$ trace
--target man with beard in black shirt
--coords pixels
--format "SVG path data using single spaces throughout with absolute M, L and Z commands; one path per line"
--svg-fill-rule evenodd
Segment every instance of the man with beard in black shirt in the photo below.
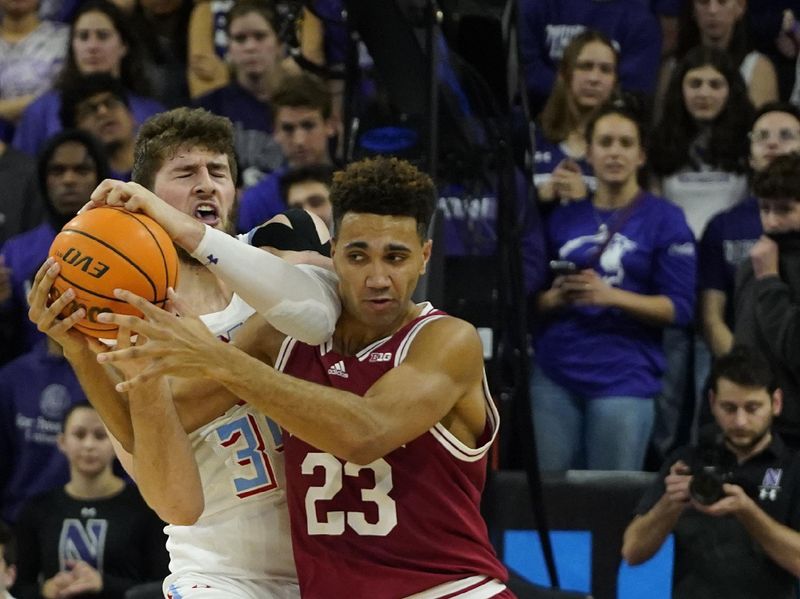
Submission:
M 750 259 L 741 264 L 736 276 L 734 340 L 736 344 L 748 345 L 760 351 L 770 362 L 779 386 L 784 392 L 783 413 L 775 420 L 775 427 L 789 447 L 800 449 L 800 155 L 794 153 L 778 157 L 764 170 L 756 174 L 753 181 L 753 191 L 758 200 L 764 234 L 750 251 Z
M 649 559 L 660 549 L 671 533 L 674 537 L 673 599 L 797 599 L 800 568 L 800 504 L 796 499 L 800 488 L 800 455 L 788 449 L 773 429 L 774 418 L 781 413 L 783 397 L 768 363 L 752 349 L 739 346 L 717 359 L 711 372 L 708 400 L 714 422 L 702 430 L 698 444 L 679 448 L 667 458 L 659 474 L 636 508 L 636 516 L 624 533 L 622 555 L 630 565 L 640 564 Z

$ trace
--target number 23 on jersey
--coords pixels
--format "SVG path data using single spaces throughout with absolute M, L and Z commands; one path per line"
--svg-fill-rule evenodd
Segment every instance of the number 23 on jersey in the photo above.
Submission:
M 324 484 L 317 486 L 311 486 L 306 493 L 305 501 L 308 535 L 342 535 L 348 527 L 360 536 L 386 536 L 397 526 L 397 516 L 396 503 L 389 495 L 393 487 L 391 465 L 382 458 L 363 466 L 348 462 L 343 463 L 331 454 L 318 452 L 308 454 L 302 462 L 302 475 L 312 475 L 320 468 L 324 473 Z M 363 511 L 353 511 L 331 510 L 325 512 L 325 521 L 318 517 L 317 502 L 333 500 L 348 481 L 358 477 L 362 470 L 370 471 L 374 474 L 375 487 L 361 489 L 361 501 L 365 504 L 373 504 L 377 512 L 376 522 L 369 522 Z

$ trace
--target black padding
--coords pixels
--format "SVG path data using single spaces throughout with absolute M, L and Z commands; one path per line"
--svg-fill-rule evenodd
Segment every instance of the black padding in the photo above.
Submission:
M 272 222 L 257 228 L 251 239 L 251 245 L 259 247 L 268 246 L 279 250 L 306 251 L 315 251 L 325 256 L 330 256 L 330 242 L 321 243 L 315 224 L 310 215 L 302 209 L 290 209 L 281 213 L 289 219 L 291 227 L 282 223 Z

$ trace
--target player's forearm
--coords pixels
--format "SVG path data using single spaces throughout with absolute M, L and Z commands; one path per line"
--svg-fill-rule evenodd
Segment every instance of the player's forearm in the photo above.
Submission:
M 159 223 L 178 246 L 190 253 L 196 249 L 204 234 L 204 225 L 192 217 L 181 212 L 165 202 L 152 198 L 143 207 L 144 212 Z
M 335 294 L 310 274 L 261 249 L 250 246 L 220 231 L 206 227 L 203 239 L 192 255 L 235 291 L 279 331 L 307 343 L 316 345 L 323 342 L 332 335 L 339 313 L 339 304 Z
M 771 559 L 796 577 L 800 576 L 800 533 L 774 520 L 753 502 L 750 508 L 737 514 L 738 519 L 753 539 L 761 546 Z
M 308 382 L 276 371 L 271 367 L 231 346 L 219 344 L 220 352 L 212 359 L 206 376 L 219 381 L 235 395 L 265 414 L 288 431 L 321 450 L 346 460 L 362 464 L 381 457 L 397 446 L 383 434 L 387 427 L 380 419 L 374 418 L 370 410 L 365 409 L 364 399 L 354 394 Z
M 183 429 L 174 407 L 169 387 L 165 379 L 161 378 L 130 391 L 130 410 L 135 438 L 133 456 L 135 478 L 142 495 L 148 504 L 164 521 L 178 525 L 191 525 L 201 516 L 204 506 L 204 498 L 200 476 L 189 439 Z
M 634 519 L 624 533 L 622 553 L 623 558 L 631 565 L 641 564 L 655 555 L 676 525 L 682 511 L 679 507 L 674 505 L 664 495 L 649 512 Z
M 110 372 L 97 363 L 95 354 L 87 348 L 72 352 L 65 352 L 65 357 L 71 365 L 84 393 L 113 437 L 115 437 L 126 451 L 131 451 L 134 441 L 127 399 L 115 390 Z

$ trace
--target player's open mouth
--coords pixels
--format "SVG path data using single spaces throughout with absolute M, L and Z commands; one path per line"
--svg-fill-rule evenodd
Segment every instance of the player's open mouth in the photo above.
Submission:
M 195 218 L 206 224 L 215 225 L 219 220 L 217 207 L 212 204 L 201 204 L 196 207 L 194 214 Z

